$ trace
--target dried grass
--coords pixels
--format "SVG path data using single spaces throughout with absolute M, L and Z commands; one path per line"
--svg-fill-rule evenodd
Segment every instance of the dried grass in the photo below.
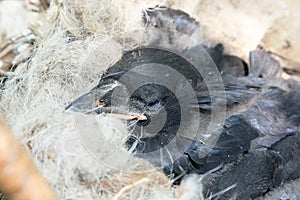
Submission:
M 106 166 L 97 161 L 84 147 L 78 135 L 77 125 L 72 114 L 64 112 L 65 106 L 77 97 L 92 88 L 106 68 L 120 58 L 123 47 L 122 44 L 113 39 L 121 34 L 140 27 L 141 11 L 150 6 L 157 5 L 149 1 L 106 1 L 71 1 L 65 2 L 53 1 L 46 13 L 29 13 L 29 26 L 37 36 L 36 46 L 30 59 L 19 65 L 15 72 L 15 76 L 7 81 L 1 97 L 1 106 L 5 111 L 7 120 L 17 137 L 31 155 L 37 167 L 46 178 L 61 199 L 175 199 L 185 195 L 176 196 L 169 180 L 144 160 L 130 157 L 123 168 L 133 171 L 139 171 L 143 173 L 128 173 L 119 171 Z M 99 116 L 100 127 L 110 135 L 115 135 L 113 143 L 121 144 L 126 136 L 126 128 L 124 122 L 103 116 Z M 97 158 L 103 159 L 112 153 L 113 149 L 108 149 Z M 187 191 L 190 195 L 198 191 L 191 188 Z

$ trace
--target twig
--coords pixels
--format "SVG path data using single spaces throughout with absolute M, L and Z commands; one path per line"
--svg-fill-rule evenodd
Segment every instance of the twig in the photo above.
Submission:
M 121 196 L 124 193 L 128 190 L 129 190 L 135 187 L 140 184 L 147 182 L 149 182 L 149 178 L 145 178 L 145 177 L 129 185 L 127 185 L 120 190 L 113 198 L 112 200 L 118 200 Z
M 39 199 L 48 200 L 53 200 L 57 199 L 56 195 L 54 194 L 46 180 L 41 176 L 27 153 L 18 142 L 12 133 L 6 125 L 5 125 L 0 118 L 0 188 L 10 199 L 15 200 L 41 200 Z

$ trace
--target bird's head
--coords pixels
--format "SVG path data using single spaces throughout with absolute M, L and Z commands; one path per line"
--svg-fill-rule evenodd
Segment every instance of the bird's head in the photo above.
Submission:
M 203 78 L 191 63 L 181 56 L 175 53 L 161 49 L 147 48 L 142 48 L 126 52 L 121 59 L 103 74 L 97 86 L 92 89 L 91 91 L 72 102 L 66 109 L 70 111 L 83 112 L 89 114 L 94 113 L 98 114 L 103 113 L 123 119 L 128 120 L 128 125 L 131 133 L 126 142 L 126 144 L 129 150 L 138 154 L 152 153 L 168 146 L 166 156 L 170 157 L 169 151 L 173 153 L 177 151 L 180 156 L 195 138 L 198 130 L 199 111 L 193 107 L 198 102 L 195 92 L 196 89 L 203 88 Z

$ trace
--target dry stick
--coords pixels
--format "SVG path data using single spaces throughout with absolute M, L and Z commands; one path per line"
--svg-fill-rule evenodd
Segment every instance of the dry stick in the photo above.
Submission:
M 141 179 L 131 184 L 124 187 L 114 196 L 112 200 L 118 200 L 122 195 L 124 193 L 128 190 L 129 190 L 135 187 L 140 184 L 151 181 L 149 179 L 149 178 L 144 177 L 144 178 Z
M 1 191 L 8 195 L 9 199 L 16 200 L 53 200 L 57 199 L 56 195 L 54 194 L 46 180 L 41 176 L 27 153 L 18 142 L 9 128 L 0 121 L 0 185 Z

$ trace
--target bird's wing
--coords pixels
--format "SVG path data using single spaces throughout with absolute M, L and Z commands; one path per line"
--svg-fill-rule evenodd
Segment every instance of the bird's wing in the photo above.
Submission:
M 202 110 L 217 110 L 222 106 L 226 105 L 229 109 L 228 113 L 230 117 L 226 121 L 216 145 L 209 150 L 204 150 L 210 152 L 203 158 L 199 152 L 204 151 L 203 145 L 196 142 L 191 147 L 187 149 L 185 155 L 174 164 L 179 166 L 183 165 L 195 172 L 202 173 L 206 172 L 222 164 L 236 160 L 241 153 L 262 148 L 270 148 L 277 143 L 296 132 L 300 132 L 300 115 L 298 112 L 300 109 L 300 92 L 296 90 L 286 91 L 278 87 L 271 86 L 274 80 L 280 80 L 281 76 L 281 70 L 279 65 L 269 54 L 259 51 L 255 51 L 251 53 L 250 64 L 250 76 L 241 77 L 223 76 L 226 98 L 224 99 L 216 97 L 216 103 L 212 104 L 213 95 L 219 94 L 218 92 L 212 93 L 205 91 L 198 92 L 198 105 L 191 105 L 195 108 Z M 248 137 L 249 133 L 253 133 L 252 137 Z M 173 166 L 177 171 L 180 167 Z M 239 104 L 245 105 L 239 108 Z M 234 128 L 237 126 L 240 130 Z M 233 111 L 229 110 L 234 107 Z M 246 125 L 247 129 L 243 129 Z
M 300 175 L 300 132 L 298 131 L 274 144 L 268 149 L 264 151 L 258 150 L 251 152 L 218 173 L 210 174 L 207 175 L 202 182 L 204 187 L 204 192 L 207 196 L 219 193 L 216 197 L 220 199 L 231 199 L 233 195 L 237 200 L 252 199 L 265 194 L 271 189 L 277 187 L 286 181 L 297 179 Z M 223 190 L 225 192 L 218 193 Z M 229 190 L 225 189 L 232 188 Z
M 230 116 L 226 121 L 220 133 L 216 144 L 208 149 L 202 144 L 195 141 L 185 152 L 185 154 L 171 165 L 166 167 L 166 171 L 169 170 L 176 174 L 181 174 L 183 169 L 189 172 L 204 173 L 217 167 L 223 164 L 238 160 L 238 156 L 246 152 L 254 152 L 258 149 L 272 149 L 273 146 L 292 135 L 300 132 L 300 105 L 299 99 L 300 97 L 300 91 L 294 91 L 288 92 L 276 87 L 271 87 L 262 93 L 251 107 L 237 115 Z M 208 152 L 204 158 L 201 153 L 203 151 Z
M 218 59 L 214 58 L 219 62 L 216 63 L 220 71 L 225 70 L 222 77 L 224 84 L 226 96 L 225 100 L 218 97 L 218 95 L 215 99 L 220 99 L 219 103 L 217 102 L 214 107 L 211 102 L 212 96 L 211 91 L 206 91 L 198 93 L 198 105 L 194 105 L 194 107 L 198 107 L 203 110 L 213 110 L 217 109 L 221 106 L 230 106 L 235 104 L 244 102 L 260 94 L 262 90 L 275 82 L 280 83 L 282 72 L 282 70 L 278 62 L 269 54 L 259 50 L 251 51 L 249 58 L 249 75 L 245 76 L 236 77 L 236 73 L 246 74 L 248 68 L 245 69 L 242 62 L 239 62 L 235 59 L 226 55 L 219 56 Z M 219 94 L 221 93 L 215 92 L 213 94 Z M 236 65 L 237 61 L 239 63 L 237 67 Z
M 270 87 L 264 92 L 252 106 L 245 112 L 243 114 L 252 125 L 254 127 L 259 131 L 260 137 L 253 141 L 253 148 L 262 147 L 269 147 L 289 135 L 299 130 L 300 126 L 300 102 L 299 104 L 300 92 L 298 91 L 291 91 L 289 92 L 276 87 Z
M 251 141 L 257 137 L 258 137 L 258 133 L 256 129 L 251 126 L 246 120 L 244 116 L 240 115 L 235 115 L 227 119 L 224 126 L 219 135 L 219 137 L 216 143 L 213 147 L 208 147 L 195 141 L 191 145 L 180 158 L 170 165 L 165 167 L 165 172 L 173 173 L 178 176 L 184 172 L 194 172 L 203 174 L 221 165 L 237 160 L 238 156 L 242 153 L 246 152 L 250 149 Z M 203 156 L 203 151 L 207 152 L 207 155 Z
M 224 90 L 222 94 L 221 88 L 212 86 L 215 91 L 202 91 L 198 92 L 197 96 L 198 100 L 198 104 L 191 106 L 198 109 L 202 110 L 217 110 L 222 107 L 227 106 L 233 106 L 239 104 L 245 103 L 253 98 L 258 96 L 261 92 L 267 82 L 266 79 L 250 77 L 241 77 L 223 76 L 224 87 L 225 91 Z M 213 104 L 212 99 L 215 99 Z

